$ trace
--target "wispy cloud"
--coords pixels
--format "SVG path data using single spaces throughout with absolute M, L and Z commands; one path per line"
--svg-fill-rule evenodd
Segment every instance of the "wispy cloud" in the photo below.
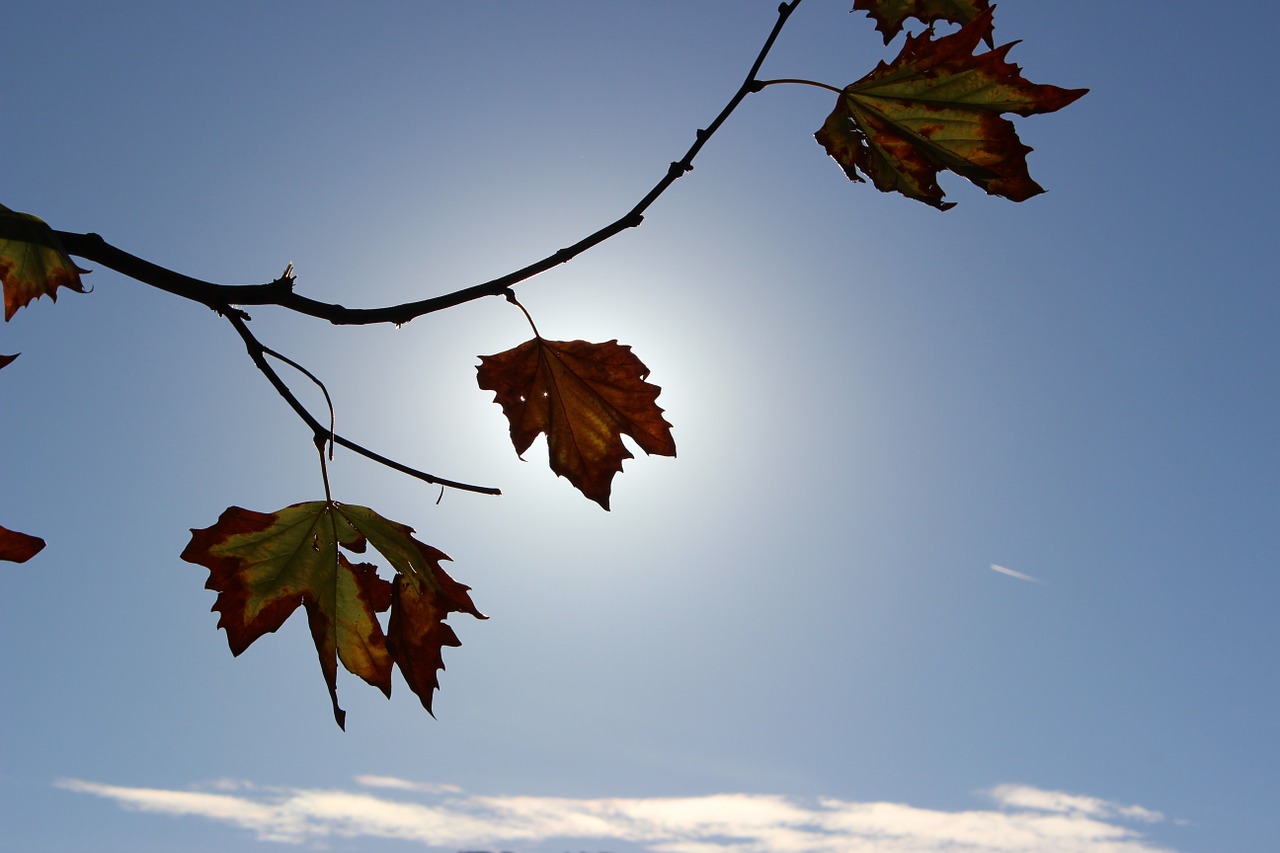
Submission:
M 463 789 L 453 784 L 406 780 L 394 777 L 365 774 L 355 776 L 355 781 L 362 786 L 380 788 L 385 788 L 426 793 L 461 793 Z
M 990 568 L 995 571 L 1018 579 L 1034 583 L 1043 583 L 1040 579 L 1024 573 L 995 564 L 991 564 Z
M 1091 797 L 1006 784 L 986 792 L 996 807 L 962 811 L 943 811 L 885 802 L 860 803 L 833 799 L 805 800 L 777 795 L 729 794 L 679 798 L 579 799 L 526 796 L 478 796 L 464 793 L 454 786 L 379 776 L 359 776 L 355 781 L 365 788 L 412 792 L 415 802 L 357 791 L 240 786 L 237 793 L 126 787 L 72 779 L 58 781 L 60 788 L 110 799 L 127 809 L 178 816 L 199 817 L 240 827 L 264 841 L 293 843 L 322 842 L 326 837 L 396 839 L 451 851 L 481 845 L 516 846 L 572 840 L 575 844 L 625 842 L 656 853 L 932 853 L 945 850 L 972 853 L 1172 853 L 1147 841 L 1141 831 L 1125 823 L 1151 824 L 1165 819 L 1158 812 Z
M 1165 819 L 1163 814 L 1134 805 L 1124 806 L 1097 798 L 1054 791 L 1047 791 L 1024 785 L 1000 785 L 990 791 L 992 798 L 999 804 L 1005 807 L 1032 809 L 1041 811 L 1083 815 L 1100 818 L 1119 818 L 1157 824 Z

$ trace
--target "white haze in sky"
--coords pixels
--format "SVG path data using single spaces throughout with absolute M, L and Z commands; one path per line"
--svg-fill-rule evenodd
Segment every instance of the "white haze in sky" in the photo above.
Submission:
M 477 845 L 526 846 L 554 840 L 588 843 L 627 842 L 654 853 L 896 853 L 1031 851 L 1042 853 L 1157 853 L 1170 849 L 1145 843 L 1141 826 L 1164 821 L 1164 815 L 1142 807 L 1020 785 L 1002 785 L 985 792 L 992 807 L 961 811 L 943 811 L 885 802 L 851 802 L 827 798 L 809 799 L 760 794 L 729 794 L 676 798 L 573 798 L 473 795 L 447 784 L 417 782 L 384 776 L 356 776 L 361 787 L 420 794 L 420 801 L 392 799 L 382 792 L 266 787 L 224 780 L 201 789 L 177 790 L 126 787 L 73 779 L 58 781 L 59 788 L 111 799 L 126 809 L 182 817 L 200 817 L 248 830 L 259 840 L 294 844 L 323 842 L 326 838 L 396 839 L 439 849 L 474 849 Z

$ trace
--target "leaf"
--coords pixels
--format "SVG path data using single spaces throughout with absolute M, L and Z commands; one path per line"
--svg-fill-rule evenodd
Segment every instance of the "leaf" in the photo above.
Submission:
M 44 548 L 46 543 L 43 539 L 23 533 L 9 530 L 0 525 L 0 560 L 21 563 L 25 562 L 38 553 Z
M 80 293 L 86 292 L 79 275 L 89 272 L 76 266 L 64 250 L 52 229 L 42 220 L 32 215 L 15 212 L 0 204 L 0 281 L 3 285 L 5 320 L 9 320 L 17 310 L 40 296 L 47 295 L 56 302 L 56 289 L 63 286 Z
M 487 618 L 476 611 L 468 594 L 468 589 L 439 570 L 440 588 L 439 594 L 426 594 L 410 576 L 396 575 L 393 585 L 387 643 L 389 650 L 411 690 L 419 697 L 424 708 L 432 714 L 432 694 L 439 687 L 437 671 L 445 669 L 441 652 L 444 646 L 456 647 L 461 644 L 453 630 L 444 620 L 449 611 L 468 612 L 480 618 Z M 439 569 L 438 561 L 447 557 L 430 546 L 422 545 L 424 556 Z
M 646 382 L 650 370 L 625 346 L 615 340 L 604 343 L 550 341 L 537 337 L 513 349 L 482 358 L 477 369 L 479 388 L 493 391 L 509 422 L 511 438 L 517 454 L 522 456 L 539 433 L 546 433 L 551 470 L 566 478 L 580 491 L 608 511 L 612 477 L 622 470 L 622 460 L 633 457 L 620 438 L 626 433 L 649 455 L 676 456 L 671 427 L 655 402 L 661 387 Z
M 933 41 L 931 33 L 908 37 L 900 54 L 891 64 L 880 63 L 872 73 L 841 91 L 837 105 L 815 137 L 854 182 L 862 182 L 864 173 L 883 192 L 897 192 L 943 210 L 951 207 L 937 183 L 938 171 L 950 169 L 990 193 L 1019 202 L 1044 191 L 1028 174 L 1024 155 L 1032 149 L 1021 143 L 1011 122 L 1000 116 L 1006 112 L 1024 116 L 1055 111 L 1081 97 L 1087 89 L 1066 89 L 1026 82 L 1019 67 L 1004 61 L 1012 43 L 978 55 L 972 53 L 991 21 L 988 10 L 956 32 Z
M 339 707 L 336 692 L 337 662 L 390 697 L 392 664 L 397 663 L 428 711 L 436 682 L 434 671 L 442 667 L 440 644 L 458 645 L 456 637 L 443 623 L 449 612 L 464 611 L 485 619 L 473 606 L 464 586 L 451 579 L 438 564 L 448 557 L 413 538 L 411 528 L 384 518 L 368 508 L 322 501 L 295 504 L 270 514 L 230 506 L 212 527 L 195 530 L 181 558 L 210 569 L 207 587 L 219 593 L 212 610 L 221 613 L 217 627 L 225 629 L 232 653 L 238 656 L 259 637 L 277 630 L 300 605 L 305 609 L 338 726 L 345 727 L 345 712 Z M 362 554 L 370 542 L 399 571 L 393 583 L 380 578 L 370 563 L 351 563 L 340 549 Z M 375 614 L 390 609 L 392 624 L 405 623 L 404 610 L 412 611 L 407 630 L 391 650 Z
M 489 618 L 476 609 L 469 595 L 469 588 L 450 577 L 439 563 L 450 558 L 441 551 L 414 538 L 412 528 L 384 518 L 372 510 L 361 506 L 343 505 L 340 510 L 398 572 L 392 583 L 387 648 L 410 688 L 419 698 L 424 708 L 431 714 L 433 691 L 439 688 L 436 672 L 443 669 L 442 646 L 461 646 L 452 628 L 444 621 L 450 612 L 466 612 L 479 619 Z
M 989 9 L 989 0 L 854 0 L 853 11 L 866 11 L 870 17 L 876 21 L 876 29 L 882 33 L 886 46 L 902 29 L 907 18 L 915 18 L 930 26 L 939 20 L 960 24 L 967 24 Z M 989 16 L 987 31 L 983 37 L 991 44 L 991 29 Z

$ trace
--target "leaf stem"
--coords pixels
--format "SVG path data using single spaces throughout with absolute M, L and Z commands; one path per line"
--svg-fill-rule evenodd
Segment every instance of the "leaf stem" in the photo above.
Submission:
M 821 82 L 799 78 L 780 78 L 770 80 L 758 81 L 758 84 L 761 89 L 768 86 L 787 84 L 803 85 L 821 88 L 839 94 L 843 94 L 843 89 Z
M 332 498 L 325 451 L 326 440 L 321 438 L 316 438 L 315 444 L 319 457 L 325 496 L 326 504 L 331 507 L 333 502 Z M 332 457 L 332 448 L 330 444 L 330 460 Z M 337 537 L 335 527 L 334 534 L 335 542 Z
M 531 328 L 535 337 L 542 338 L 530 313 L 517 299 L 513 290 L 506 291 L 506 298 L 508 302 L 516 306 L 523 313 Z

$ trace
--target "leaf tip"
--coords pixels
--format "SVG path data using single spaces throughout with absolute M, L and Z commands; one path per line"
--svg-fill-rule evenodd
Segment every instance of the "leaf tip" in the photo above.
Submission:
M 41 551 L 46 545 L 45 541 L 41 538 L 16 531 L 12 531 L 0 526 L 0 560 L 18 563 L 25 563 Z

